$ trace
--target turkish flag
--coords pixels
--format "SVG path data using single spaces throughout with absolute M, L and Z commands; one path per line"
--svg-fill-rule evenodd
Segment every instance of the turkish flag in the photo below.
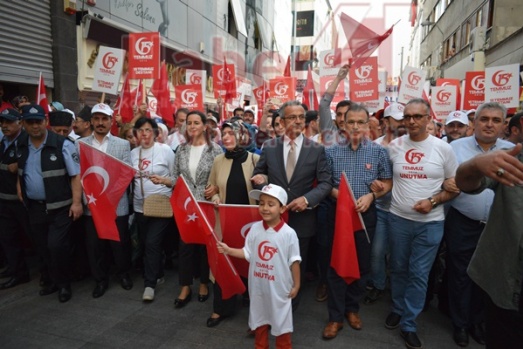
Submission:
M 156 97 L 157 103 L 156 114 L 162 117 L 167 126 L 172 127 L 174 126 L 174 120 L 173 116 L 174 112 L 174 108 L 171 103 L 170 90 L 170 84 L 169 80 L 166 66 L 165 61 L 162 61 L 160 69 L 160 78 L 154 80 L 150 90 L 152 94 Z
M 126 123 L 130 122 L 133 118 L 134 114 L 133 109 L 133 104 L 134 100 L 130 90 L 129 74 L 126 74 L 122 88 L 118 97 L 115 103 L 114 109 L 116 115 L 122 115 L 122 122 Z
M 127 164 L 81 141 L 79 142 L 80 154 L 81 180 L 84 192 L 88 202 L 88 207 L 91 212 L 98 236 L 101 239 L 120 241 L 119 234 L 115 221 L 117 206 L 134 176 L 136 170 Z
M 241 294 L 245 292 L 245 287 L 231 261 L 228 256 L 218 252 L 217 245 L 217 238 L 207 218 L 207 216 L 201 208 L 199 204 L 194 198 L 182 175 L 177 180 L 171 199 L 171 203 L 182 240 L 186 243 L 191 243 L 206 244 L 209 266 L 215 278 L 222 290 L 222 298 L 227 299 L 236 294 Z
M 343 173 L 340 180 L 336 210 L 336 215 L 334 236 L 331 260 L 330 264 L 337 274 L 344 279 L 347 285 L 360 278 L 360 274 L 354 235 L 355 231 L 363 230 L 364 226 L 358 213 L 355 208 L 355 201 L 347 179 L 345 173 Z
M 290 55 L 289 55 L 287 60 L 283 75 L 285 77 L 291 77 L 291 64 Z
M 318 97 L 315 90 L 314 85 L 311 69 L 309 65 L 308 70 L 307 79 L 303 92 L 303 103 L 307 105 L 309 108 L 309 110 L 318 110 Z
M 363 64 L 367 57 L 369 57 L 383 41 L 391 35 L 393 30 L 394 25 L 382 35 L 378 35 L 373 31 L 349 16 L 343 13 L 342 12 L 340 19 L 341 24 L 347 39 L 352 56 L 352 61 L 351 68 L 357 69 Z
M 133 105 L 139 106 L 142 103 L 146 102 L 145 95 L 144 91 L 145 87 L 143 83 L 143 79 L 140 79 L 137 88 L 131 90 L 131 98 L 133 101 Z
M 227 69 L 227 64 L 226 59 L 224 56 L 223 71 L 223 81 L 225 92 L 225 102 L 228 103 L 232 104 L 233 100 L 236 96 L 236 81 L 235 72 L 236 71 Z
M 39 79 L 36 96 L 37 96 L 36 100 L 37 104 L 41 106 L 44 110 L 47 116 L 49 111 L 51 111 L 47 98 L 46 89 L 43 76 L 41 72 L 40 71 Z

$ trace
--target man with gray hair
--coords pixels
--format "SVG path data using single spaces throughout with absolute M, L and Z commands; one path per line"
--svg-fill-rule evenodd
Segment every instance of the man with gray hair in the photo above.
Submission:
M 484 325 L 484 302 L 480 289 L 470 278 L 467 274 L 467 268 L 486 224 L 495 193 L 490 189 L 485 189 L 481 194 L 473 195 L 462 193 L 451 202 L 445 221 L 445 238 L 447 250 L 446 259 L 448 282 L 449 308 L 454 328 L 453 338 L 458 346 L 467 346 L 469 341 L 468 333 L 480 344 L 485 344 Z M 499 138 L 500 131 L 503 129 L 506 109 L 503 105 L 496 103 L 483 103 L 476 111 L 474 122 L 474 135 L 456 140 L 450 143 L 459 164 L 471 159 L 477 155 L 500 149 L 512 148 L 513 144 Z

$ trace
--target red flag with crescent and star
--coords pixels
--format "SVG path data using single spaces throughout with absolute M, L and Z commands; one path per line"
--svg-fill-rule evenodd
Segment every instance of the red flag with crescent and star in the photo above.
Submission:
M 134 176 L 136 170 L 127 164 L 81 141 L 79 142 L 80 154 L 81 180 L 84 193 L 87 200 L 87 204 L 91 212 L 98 236 L 101 239 L 120 241 L 119 234 L 115 221 L 117 216 L 116 212 L 118 204 L 125 192 Z
M 36 96 L 37 96 L 36 100 L 37 104 L 41 106 L 44 110 L 47 117 L 49 110 L 50 112 L 50 108 L 47 97 L 46 88 L 43 77 L 42 72 L 40 72 Z
M 222 289 L 222 298 L 227 299 L 236 294 L 243 294 L 245 291 L 245 287 L 238 273 L 229 257 L 218 252 L 217 245 L 218 240 L 210 223 L 206 215 L 190 191 L 184 178 L 180 176 L 177 181 L 171 199 L 171 203 L 176 222 L 182 239 L 185 243 L 206 244 L 209 266 L 215 279 Z

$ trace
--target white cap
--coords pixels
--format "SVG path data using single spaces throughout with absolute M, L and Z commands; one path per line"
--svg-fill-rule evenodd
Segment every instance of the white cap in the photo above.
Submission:
M 286 191 L 281 187 L 277 185 L 273 184 L 268 184 L 261 189 L 263 190 L 251 190 L 249 194 L 250 197 L 256 200 L 259 200 L 261 194 L 263 194 L 271 196 L 277 199 L 281 202 L 282 206 L 287 204 L 287 199 L 288 197 Z
M 404 106 L 401 104 L 394 102 L 393 101 L 384 111 L 383 117 L 391 117 L 398 121 L 403 120 L 404 116 Z
M 470 109 L 472 110 L 468 110 L 466 113 L 467 116 L 473 113 L 476 113 L 476 109 Z
M 113 115 L 113 111 L 108 105 L 103 103 L 98 103 L 100 104 L 97 104 L 92 108 L 91 113 L 92 115 L 96 113 L 101 113 L 106 115 L 111 116 Z
M 467 125 L 469 124 L 469 120 L 468 119 L 467 114 L 461 111 L 454 111 L 450 113 L 449 113 L 446 119 L 445 125 L 447 125 L 455 121 L 462 123 L 463 125 Z
M 72 115 L 73 120 L 77 119 L 76 118 L 76 117 L 73 111 L 72 111 L 68 109 L 64 109 L 62 110 Z
M 213 116 L 207 116 L 207 121 L 213 121 L 216 125 L 218 124 L 217 119 Z

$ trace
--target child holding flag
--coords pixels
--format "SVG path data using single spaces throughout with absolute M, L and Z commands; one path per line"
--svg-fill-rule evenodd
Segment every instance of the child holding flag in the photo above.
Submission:
M 295 231 L 284 222 L 281 217 L 286 208 L 287 195 L 284 189 L 276 185 L 270 184 L 265 186 L 260 190 L 253 190 L 248 194 L 259 202 L 259 210 L 262 220 L 253 224 L 246 239 L 245 246 L 241 249 L 231 248 L 224 243 L 218 241 L 218 248 L 219 252 L 238 258 L 245 258 L 249 263 L 249 290 L 250 302 L 249 327 L 255 331 L 255 347 L 268 348 L 268 331 L 270 325 L 272 335 L 276 336 L 276 348 L 291 348 L 291 333 L 293 329 L 291 299 L 297 295 L 300 287 L 300 269 L 299 264 L 301 260 L 298 239 Z

